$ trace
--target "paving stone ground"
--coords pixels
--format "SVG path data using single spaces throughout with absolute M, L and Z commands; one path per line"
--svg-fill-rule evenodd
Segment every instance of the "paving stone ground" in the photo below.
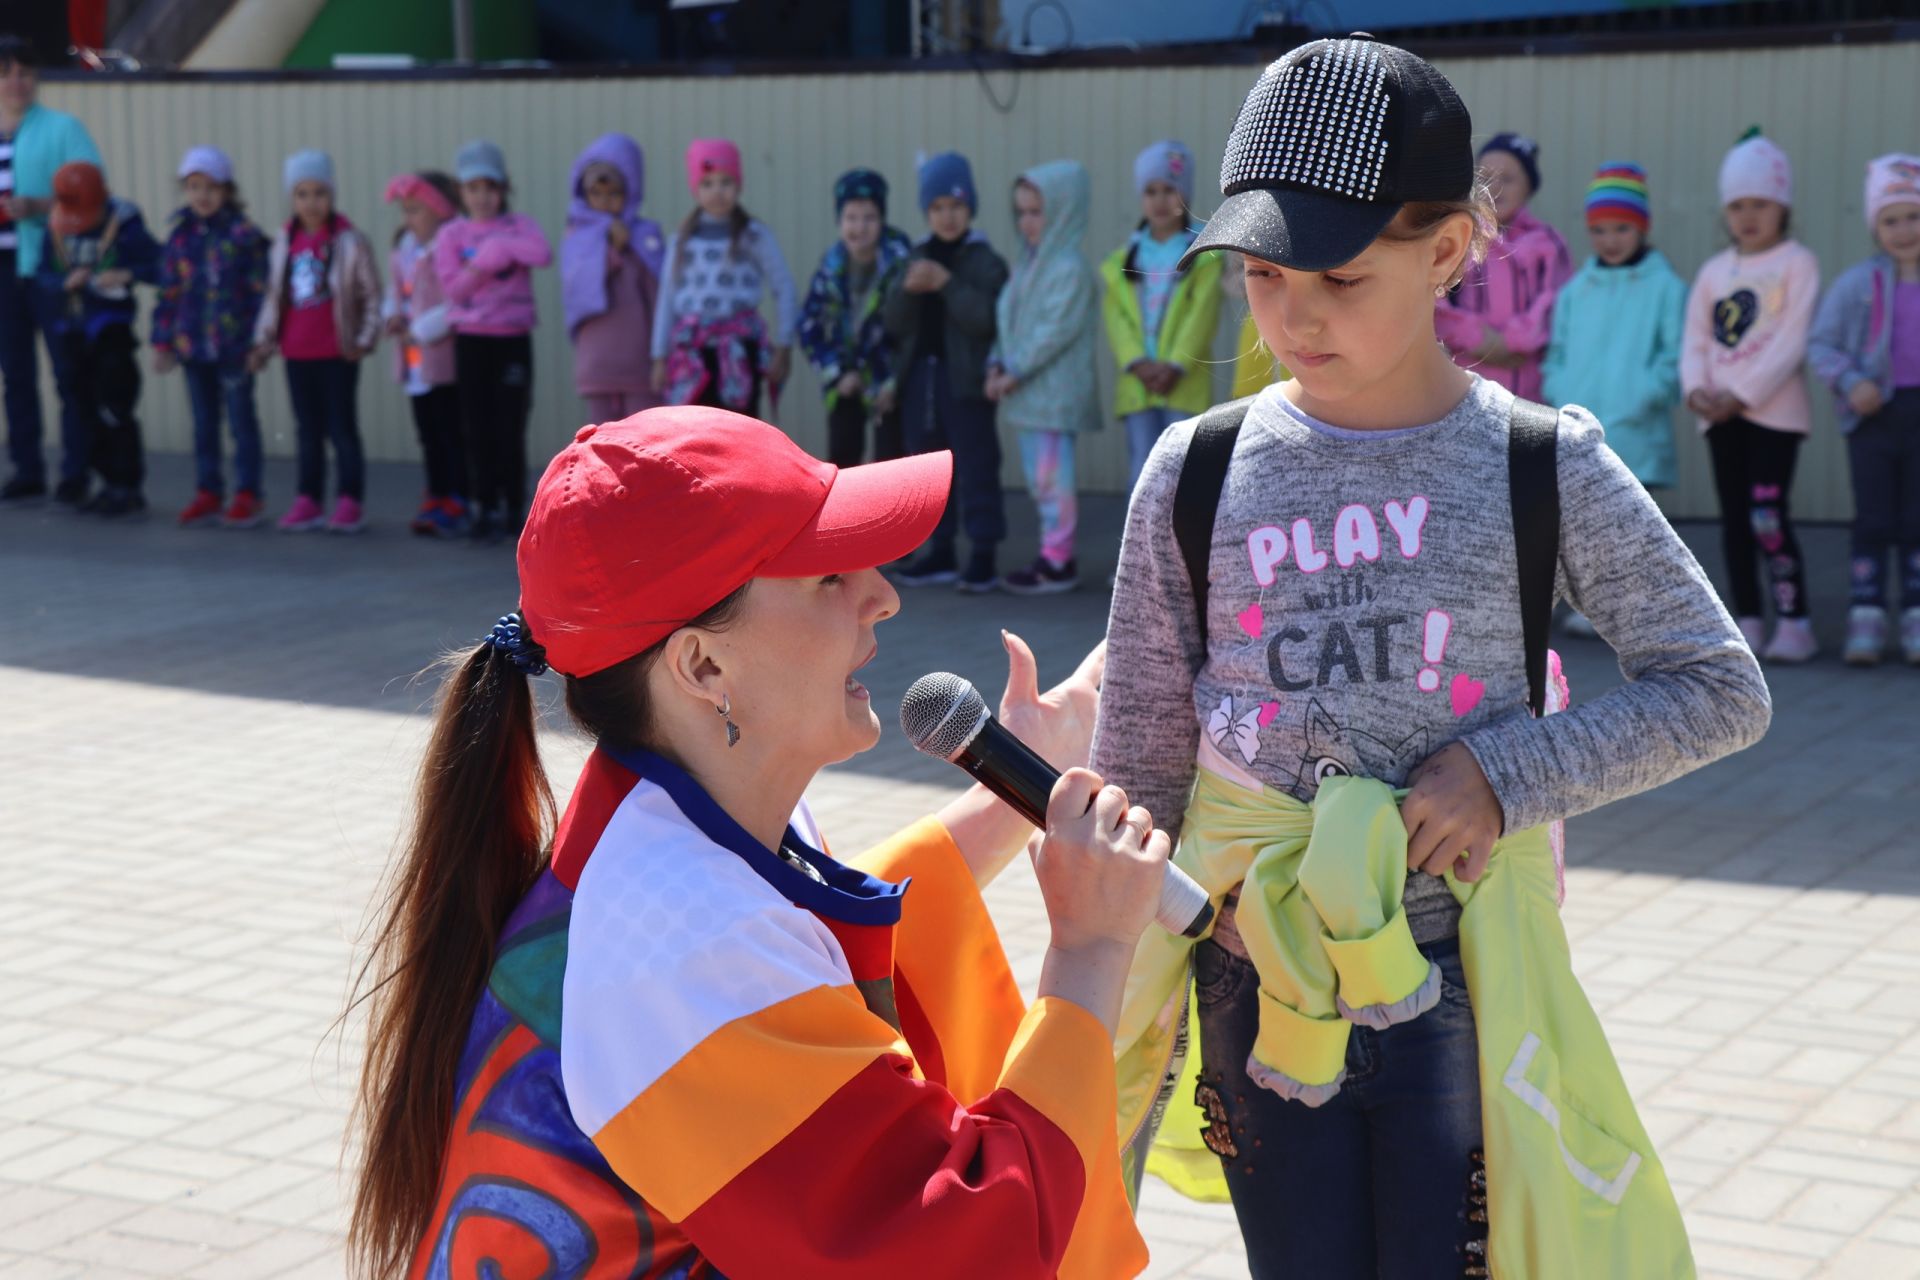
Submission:
M 376 528 L 360 539 L 176 530 L 165 516 L 112 528 L 42 510 L 0 511 L 0 1086 L 0 1275 L 12 1280 L 105 1276 L 339 1277 L 344 1113 L 359 1046 L 355 1027 L 336 1027 L 371 890 L 401 827 L 432 686 L 414 675 L 440 647 L 469 643 L 514 602 L 509 554 L 418 542 L 402 529 L 412 472 L 374 468 Z M 1578 961 L 1684 1205 L 1703 1271 L 1720 1277 L 1920 1277 L 1920 670 L 1847 671 L 1833 661 L 1771 674 L 1778 709 L 1772 735 L 1743 756 L 1571 824 L 1567 922 Z M 900 692 L 925 669 L 951 668 L 998 692 L 998 626 L 1019 629 L 1058 677 L 1104 630 L 1105 591 L 1034 601 L 912 594 L 902 618 L 885 626 L 871 685 L 889 724 Z M 821 777 L 813 796 L 842 848 L 881 834 L 941 803 L 957 778 L 889 735 L 878 750 Z M 1150 1183 L 1142 1215 L 1158 1277 L 1245 1276 L 1230 1211 L 1188 1204 Z M 989 893 L 1010 954 L 1031 989 L 1045 925 L 1030 877 L 1015 870 Z M 1810 530 L 1824 639 L 1837 643 L 1844 532 Z M 1119 523 L 1118 501 L 1094 498 L 1086 513 L 1089 581 L 1105 582 Z M 1577 698 L 1618 681 L 1610 655 L 1591 641 L 1562 643 Z M 552 716 L 545 757 L 563 791 L 584 749 Z M 187 485 L 183 459 L 155 458 L 153 492 L 176 506 Z M 1015 552 L 1031 554 L 1031 519 L 1014 496 Z M 1711 562 L 1712 530 L 1685 531 Z M 287 494 L 288 470 L 276 464 L 269 484 Z

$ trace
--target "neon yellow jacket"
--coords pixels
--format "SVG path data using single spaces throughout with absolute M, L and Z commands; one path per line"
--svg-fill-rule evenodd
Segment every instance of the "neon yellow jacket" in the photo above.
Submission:
M 1655 1276 L 1683 1280 L 1696 1274 L 1679 1208 L 1595 1015 L 1575 977 L 1557 907 L 1557 876 L 1545 827 L 1503 837 L 1479 882 L 1447 881 L 1462 906 L 1461 953 L 1477 1027 L 1488 1191 L 1489 1271 L 1502 1280 L 1547 1280 Z M 1210 1201 L 1227 1199 L 1218 1160 L 1199 1143 L 1208 1120 L 1193 1101 L 1194 1052 L 1181 1061 L 1189 1034 L 1190 942 L 1152 925 L 1139 944 L 1117 1035 L 1119 1120 L 1124 1170 L 1133 1182 L 1142 1164 L 1185 1194 Z M 1175 860 L 1219 902 L 1259 861 L 1301 856 L 1310 845 L 1368 851 L 1364 863 L 1376 866 L 1406 841 L 1393 790 L 1375 780 L 1336 777 L 1323 784 L 1312 806 L 1266 787 L 1256 791 L 1200 770 Z M 1244 891 L 1238 925 L 1260 967 L 1250 930 L 1271 938 L 1273 926 L 1246 909 Z
M 1151 396 L 1138 378 L 1127 373 L 1128 366 L 1147 355 L 1138 292 L 1124 270 L 1131 242 L 1118 248 L 1103 261 L 1100 272 L 1104 288 L 1103 319 L 1119 373 L 1115 387 L 1114 414 L 1120 417 L 1150 407 L 1169 407 L 1196 416 L 1214 404 L 1211 388 L 1211 352 L 1218 322 L 1221 297 L 1221 254 L 1202 255 L 1176 282 L 1162 318 L 1158 351 L 1161 359 L 1181 366 L 1186 371 L 1168 396 Z

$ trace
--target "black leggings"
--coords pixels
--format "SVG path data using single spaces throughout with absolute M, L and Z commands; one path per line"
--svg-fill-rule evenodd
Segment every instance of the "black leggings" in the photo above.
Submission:
M 73 375 L 74 407 L 87 431 L 89 463 L 105 484 L 116 489 L 139 492 L 144 482 L 144 451 L 136 409 L 142 382 L 135 354 L 136 346 L 130 326 L 117 324 L 105 327 L 90 342 L 77 333 L 66 336 Z
M 1782 618 L 1804 618 L 1808 613 L 1804 559 L 1791 522 L 1789 499 L 1801 435 L 1763 427 L 1740 417 L 1714 425 L 1706 434 L 1722 516 L 1723 544 L 1734 614 L 1738 617 L 1764 616 L 1758 569 L 1764 563 L 1776 615 Z
M 526 438 L 533 371 L 530 335 L 455 335 L 456 380 L 464 440 L 473 478 L 472 499 L 484 509 L 506 508 L 514 517 L 524 513 L 527 496 Z
M 837 398 L 828 418 L 828 460 L 840 468 L 862 464 L 865 454 L 869 405 L 863 397 L 843 395 Z M 902 426 L 899 412 L 896 408 L 877 418 L 874 424 L 874 461 L 889 460 L 903 456 Z
M 466 460 L 461 431 L 461 408 L 458 391 L 454 385 L 440 385 L 422 394 L 409 396 L 409 404 L 423 454 L 428 495 L 435 498 L 464 497 L 468 491 Z

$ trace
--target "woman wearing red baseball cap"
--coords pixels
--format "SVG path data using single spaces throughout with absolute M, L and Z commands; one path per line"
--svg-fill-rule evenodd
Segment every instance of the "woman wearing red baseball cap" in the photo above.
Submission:
M 1168 845 L 1145 814 L 1083 769 L 1063 777 L 1034 856 L 1053 931 L 1035 1005 L 1023 1008 L 978 891 L 1022 846 L 1022 823 L 979 787 L 851 863 L 831 859 L 801 795 L 819 769 L 874 746 L 881 728 L 855 672 L 875 655 L 874 630 L 900 603 L 877 568 L 922 544 L 946 503 L 952 458 L 938 453 L 842 470 L 809 457 L 774 427 L 723 410 L 678 406 L 582 429 L 546 470 L 518 546 L 521 604 L 447 678 L 421 782 L 417 827 L 393 882 L 370 966 L 372 1007 L 359 1113 L 364 1151 L 350 1237 L 358 1270 L 367 1277 L 509 1275 L 687 1277 L 1126 1276 L 1146 1263 L 1118 1173 L 1112 1041 L 1127 966 L 1156 901 Z M 1045 754 L 1085 760 L 1100 657 L 1043 700 L 1025 647 L 1010 641 L 1013 673 L 1003 714 Z M 536 750 L 529 674 L 562 673 L 570 715 L 598 741 L 558 825 Z

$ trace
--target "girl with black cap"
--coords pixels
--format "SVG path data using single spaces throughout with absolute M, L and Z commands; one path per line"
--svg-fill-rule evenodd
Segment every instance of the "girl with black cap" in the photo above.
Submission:
M 1594 1015 L 1573 976 L 1558 913 L 1554 821 L 1657 785 L 1755 741 L 1770 718 L 1765 682 L 1697 564 L 1583 409 L 1546 410 L 1453 363 L 1435 338 L 1434 306 L 1484 249 L 1493 214 L 1476 174 L 1468 112 L 1441 73 L 1405 51 L 1360 37 L 1311 42 L 1270 65 L 1248 97 L 1224 152 L 1221 205 L 1188 252 L 1238 251 L 1259 335 L 1293 379 L 1169 429 L 1153 449 L 1133 498 L 1120 557 L 1093 765 L 1180 834 L 1176 860 L 1210 891 L 1220 913 L 1212 936 L 1196 946 L 1151 928 L 1139 946 L 1117 1037 L 1123 1166 L 1201 1196 L 1231 1194 L 1256 1278 L 1686 1276 L 1693 1267 L 1676 1203 Z M 1543 638 L 1555 595 L 1578 605 L 1617 651 L 1627 682 L 1569 711 Z M 1179 1084 L 1188 991 L 1197 991 L 1198 1058 Z

